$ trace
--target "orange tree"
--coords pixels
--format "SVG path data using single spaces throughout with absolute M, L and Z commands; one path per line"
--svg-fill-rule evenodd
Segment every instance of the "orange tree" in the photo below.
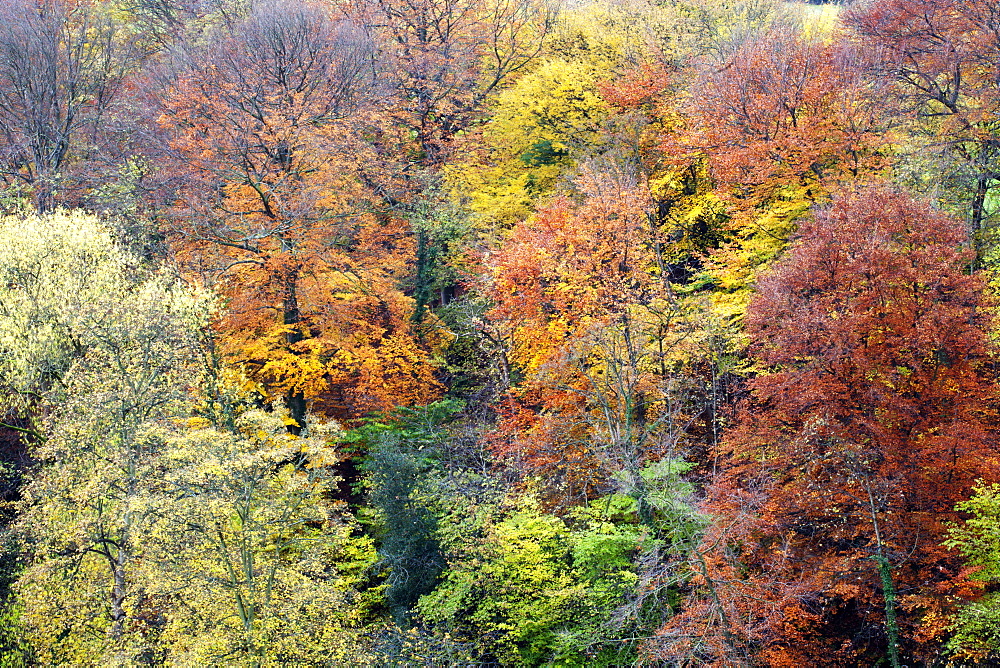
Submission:
M 286 400 L 295 421 L 301 422 L 307 406 L 341 417 L 429 400 L 439 391 L 428 352 L 418 344 L 408 322 L 414 304 L 397 287 L 408 271 L 414 247 L 403 221 L 380 210 L 370 179 L 362 178 L 363 166 L 377 165 L 364 139 L 378 130 L 370 102 L 378 93 L 373 46 L 356 25 L 332 19 L 322 6 L 292 1 L 259 4 L 244 20 L 214 34 L 211 43 L 182 50 L 152 96 L 158 112 L 159 158 L 166 174 L 169 211 L 166 227 L 185 266 L 213 279 L 229 303 L 219 322 L 228 351 L 272 396 Z
M 703 547 L 702 587 L 686 612 L 662 632 L 661 658 L 698 646 L 721 665 L 738 656 L 756 653 L 769 665 L 808 665 L 821 658 L 837 665 L 857 665 L 888 656 L 891 662 L 931 660 L 939 649 L 956 602 L 975 594 L 956 557 L 941 546 L 948 522 L 956 520 L 955 504 L 966 499 L 975 480 L 996 480 L 997 395 L 982 278 L 966 273 L 972 251 L 962 250 L 966 237 L 954 220 L 900 193 L 871 189 L 843 198 L 805 224 L 789 255 L 760 284 L 747 318 L 755 352 L 772 372 L 751 381 L 752 396 L 717 454 L 720 470 L 709 491 L 709 510 L 718 518 Z
M 508 241 L 488 259 L 490 277 L 485 291 L 495 304 L 486 317 L 491 334 L 509 345 L 505 359 L 513 385 L 492 441 L 495 453 L 543 479 L 548 502 L 565 506 L 617 488 L 636 499 L 641 513 L 647 490 L 639 473 L 641 466 L 671 454 L 689 423 L 689 384 L 678 371 L 685 359 L 681 352 L 690 329 L 671 292 L 669 278 L 656 261 L 662 234 L 648 214 L 649 195 L 628 171 L 605 165 L 601 172 L 585 168 L 580 181 L 581 203 L 559 198 L 530 219 L 515 226 Z
M 716 196 L 726 209 L 717 233 L 722 237 L 721 247 L 707 261 L 708 275 L 724 296 L 719 297 L 720 312 L 742 318 L 756 273 L 766 268 L 786 246 L 791 232 L 815 203 L 825 204 L 842 183 L 868 177 L 886 167 L 885 155 L 889 141 L 886 107 L 879 100 L 884 83 L 866 67 L 867 54 L 841 40 L 825 41 L 802 34 L 800 27 L 776 25 L 764 33 L 747 38 L 726 60 L 705 64 L 691 87 L 691 103 L 678 109 L 682 123 L 678 130 L 663 133 L 661 149 L 677 166 L 704 165 Z

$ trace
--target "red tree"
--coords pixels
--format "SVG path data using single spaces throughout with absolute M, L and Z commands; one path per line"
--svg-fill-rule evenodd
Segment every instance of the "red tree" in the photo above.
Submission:
M 992 376 L 982 279 L 965 271 L 972 257 L 960 224 L 928 206 L 898 193 L 870 190 L 842 199 L 801 227 L 800 238 L 786 259 L 762 282 L 748 314 L 748 327 L 760 359 L 775 371 L 750 383 L 754 394 L 718 455 L 724 465 L 710 491 L 710 509 L 718 518 L 705 550 L 705 603 L 676 622 L 700 625 L 696 633 L 706 633 L 704 607 L 710 605 L 725 612 L 726 627 L 716 633 L 720 657 L 738 644 L 758 647 L 769 665 L 859 665 L 886 655 L 896 625 L 902 655 L 924 661 L 938 649 L 952 605 L 973 593 L 954 556 L 940 546 L 945 526 L 977 478 L 996 480 L 997 388 Z

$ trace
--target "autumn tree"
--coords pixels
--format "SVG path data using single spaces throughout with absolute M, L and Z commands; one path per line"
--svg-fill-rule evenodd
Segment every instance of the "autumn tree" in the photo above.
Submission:
M 496 96 L 492 106 L 490 120 L 480 129 L 477 137 L 464 139 L 463 146 L 482 148 L 446 166 L 446 172 L 456 198 L 475 214 L 483 236 L 489 238 L 530 214 L 536 201 L 542 201 L 550 195 L 560 177 L 572 169 L 576 161 L 590 156 L 597 148 L 601 122 L 606 114 L 596 90 L 597 79 L 604 73 L 590 63 L 548 58 Z
M 367 611 L 354 587 L 375 558 L 369 538 L 353 536 L 354 526 L 340 503 L 328 500 L 338 455 L 330 444 L 340 427 L 311 421 L 300 438 L 287 433 L 288 414 L 281 406 L 250 410 L 246 379 L 232 369 L 222 381 L 238 386 L 221 388 L 204 365 L 209 301 L 178 279 L 176 272 L 152 268 L 113 240 L 112 233 L 92 216 L 60 213 L 2 220 L 0 340 L 6 408 L 30 411 L 30 451 L 35 464 L 23 489 L 12 531 L 21 552 L 13 605 L 2 613 L 5 644 L 13 623 L 19 623 L 35 661 L 48 664 L 96 665 L 102 661 L 133 665 L 159 659 L 180 663 L 216 662 L 222 656 L 265 665 L 314 661 L 317 656 L 361 657 L 356 631 Z M 222 412 L 232 416 L 215 427 L 210 420 Z
M 1000 12 L 995 3 L 984 0 L 972 0 L 958 3 L 941 0 L 894 0 L 882 3 L 861 3 L 847 13 L 847 22 L 861 38 L 863 45 L 882 55 L 872 65 L 896 81 L 895 94 L 904 110 L 918 121 L 912 128 L 917 145 L 931 154 L 944 155 L 945 174 L 941 174 L 941 159 L 926 165 L 917 165 L 919 183 L 944 184 L 951 197 L 960 203 L 962 214 L 968 219 L 972 238 L 981 257 L 992 245 L 991 219 L 995 212 L 995 191 L 1000 179 L 1000 129 L 996 121 L 1000 75 Z
M 938 653 L 955 602 L 977 591 L 966 579 L 960 562 L 941 545 L 947 523 L 957 518 L 954 504 L 966 498 L 974 481 L 995 479 L 996 395 L 982 278 L 966 273 L 973 253 L 962 249 L 967 237 L 953 219 L 898 192 L 871 189 L 841 198 L 803 225 L 789 255 L 761 281 L 747 318 L 754 351 L 770 371 L 751 382 L 752 397 L 718 453 L 720 472 L 711 485 L 709 509 L 717 518 L 706 545 L 706 568 L 701 579 L 702 606 L 664 631 L 664 638 L 695 637 L 720 665 L 736 647 L 758 647 L 761 659 L 772 665 L 803 665 L 824 656 L 831 663 L 854 664 L 888 656 L 892 662 L 929 660 Z
M 383 212 L 362 174 L 365 161 L 377 163 L 364 141 L 372 100 L 380 95 L 373 46 L 358 25 L 333 19 L 318 3 L 276 2 L 258 4 L 244 21 L 216 32 L 213 44 L 194 45 L 179 53 L 160 90 L 152 92 L 159 110 L 160 153 L 168 180 L 169 230 L 184 266 L 213 279 L 230 302 L 222 324 L 228 349 L 272 395 L 283 398 L 298 423 L 303 419 L 307 402 L 323 396 L 322 410 L 343 416 L 423 401 L 438 392 L 426 351 L 418 346 L 408 325 L 413 303 L 396 288 L 407 274 L 414 247 L 403 220 Z
M 742 317 L 756 273 L 767 266 L 785 246 L 797 223 L 815 203 L 825 203 L 842 183 L 871 177 L 886 166 L 887 118 L 879 99 L 880 80 L 868 76 L 863 66 L 867 54 L 847 43 L 806 34 L 799 23 L 786 21 L 773 24 L 763 33 L 749 36 L 720 61 L 706 63 L 693 88 L 693 106 L 680 112 L 685 125 L 678 131 L 664 133 L 660 150 L 670 156 L 677 167 L 704 165 L 712 181 L 713 194 L 725 205 L 725 216 L 719 232 L 721 248 L 708 263 L 708 275 L 725 296 L 720 296 L 720 312 Z
M 578 205 L 562 198 L 515 228 L 505 246 L 491 258 L 491 279 L 487 294 L 495 301 L 482 335 L 507 342 L 506 356 L 513 385 L 494 445 L 496 453 L 519 462 L 526 472 L 546 476 L 548 491 L 558 503 L 580 502 L 611 483 L 613 473 L 626 471 L 626 493 L 643 497 L 642 482 L 637 472 L 645 462 L 675 452 L 677 440 L 686 430 L 692 387 L 678 370 L 684 365 L 686 340 L 691 325 L 676 306 L 667 277 L 657 263 L 656 244 L 662 240 L 647 211 L 648 196 L 627 170 L 616 171 L 609 161 L 607 173 L 587 172 L 579 179 L 584 201 Z
M 155 272 L 114 242 L 110 232 L 92 217 L 59 213 L 43 217 L 5 218 L 0 229 L 3 239 L 3 307 L 0 325 L 8 406 L 31 411 L 34 419 L 29 430 L 32 458 L 40 463 L 23 489 L 16 526 L 27 562 L 18 584 L 24 624 L 41 661 L 78 663 L 89 653 L 127 646 L 136 592 L 137 533 L 146 515 L 135 506 L 155 475 L 152 457 L 155 447 L 148 437 L 151 426 L 184 410 L 186 386 L 197 378 L 196 332 L 207 320 L 206 304 L 168 272 Z M 74 637 L 66 643 L 51 643 L 60 632 Z M 72 611 L 67 616 L 54 615 L 56 609 Z
M 513 74 L 525 68 L 540 52 L 552 24 L 553 12 L 545 3 L 532 0 L 501 2 L 494 0 L 412 0 L 404 3 L 391 0 L 370 0 L 345 8 L 346 13 L 369 26 L 379 40 L 388 63 L 394 92 L 389 112 L 401 126 L 413 135 L 412 160 L 426 166 L 440 165 L 446 157 L 450 140 L 475 120 L 491 93 Z
M 299 438 L 286 432 L 282 411 L 242 410 L 229 428 L 215 429 L 202 420 L 191 420 L 185 429 L 164 430 L 161 455 L 162 477 L 152 485 L 144 506 L 157 514 L 147 525 L 139 573 L 143 599 L 137 607 L 154 649 L 174 664 L 234 663 L 263 666 L 367 662 L 365 643 L 359 632 L 375 599 L 363 600 L 356 588 L 376 559 L 370 537 L 357 535 L 357 525 L 341 504 L 327 499 L 335 480 L 331 466 L 339 457 L 330 443 L 339 426 L 310 421 L 308 433 Z
M 467 133 L 455 144 L 463 150 L 451 160 L 444 170 L 455 197 L 474 213 L 486 239 L 530 214 L 538 203 L 544 203 L 554 190 L 562 189 L 577 166 L 597 154 L 607 151 L 622 152 L 632 149 L 633 138 L 649 125 L 636 117 L 611 117 L 618 109 L 608 104 L 603 95 L 605 86 L 636 69 L 641 70 L 659 57 L 656 33 L 667 30 L 676 16 L 665 8 L 638 2 L 628 4 L 596 2 L 582 7 L 562 7 L 547 40 L 546 50 L 527 68 L 492 97 L 486 122 Z
M 105 5 L 87 0 L 13 0 L 0 7 L 0 134 L 4 138 L 0 156 L 0 177 L 9 197 L 23 196 L 41 211 L 78 202 L 83 193 L 78 190 L 91 176 L 82 165 L 90 160 L 99 165 L 117 153 L 110 128 L 113 108 L 123 95 L 125 78 L 136 66 L 141 53 L 132 45 L 127 29 Z

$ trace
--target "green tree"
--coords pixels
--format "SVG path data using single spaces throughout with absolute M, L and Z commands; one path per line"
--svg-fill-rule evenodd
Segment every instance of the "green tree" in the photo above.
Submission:
M 958 551 L 973 570 L 971 578 L 988 586 L 1000 581 L 1000 485 L 980 482 L 974 488 L 970 499 L 956 505 L 957 511 L 967 514 L 965 521 L 951 527 L 944 545 Z M 952 628 L 953 634 L 947 645 L 957 659 L 964 661 L 990 662 L 1000 658 L 1000 595 L 994 591 L 962 607 L 957 614 Z
M 419 618 L 435 632 L 474 646 L 483 660 L 514 666 L 559 665 L 563 666 L 626 665 L 635 662 L 639 639 L 652 633 L 670 609 L 656 596 L 684 581 L 683 571 L 649 574 L 644 563 L 679 554 L 697 543 L 704 523 L 689 503 L 691 488 L 679 476 L 690 467 L 682 462 L 665 460 L 646 468 L 642 474 L 649 490 L 645 512 L 634 498 L 619 494 L 600 498 L 562 518 L 543 512 L 535 494 L 506 495 L 501 484 L 473 474 L 457 475 L 424 485 L 423 496 L 435 509 L 438 525 L 435 535 L 448 562 L 438 587 L 418 601 Z
M 463 407 L 460 401 L 444 400 L 419 408 L 401 408 L 381 421 L 373 419 L 347 436 L 347 440 L 361 443 L 368 449 L 362 467 L 366 474 L 365 483 L 372 512 L 372 529 L 379 543 L 380 566 L 386 574 L 386 602 L 397 624 L 402 627 L 410 626 L 409 615 L 420 597 L 433 589 L 445 564 L 438 541 L 434 534 L 437 527 L 436 517 L 418 491 L 431 473 L 441 466 L 441 451 L 447 435 L 442 425 Z

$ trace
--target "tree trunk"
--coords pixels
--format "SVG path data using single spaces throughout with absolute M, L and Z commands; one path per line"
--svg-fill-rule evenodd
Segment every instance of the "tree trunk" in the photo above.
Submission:
M 125 570 L 126 552 L 119 546 L 115 558 L 111 560 L 111 564 L 113 576 L 113 583 L 109 598 L 111 606 L 111 621 L 110 636 L 114 639 L 120 639 L 123 633 L 126 614 L 124 610 L 124 602 L 126 595 L 126 579 Z
M 983 247 L 983 242 L 981 232 L 985 215 L 985 200 L 989 189 L 990 175 L 982 173 L 977 177 L 976 190 L 972 202 L 970 228 L 970 238 L 976 251 L 976 260 L 977 266 L 982 255 Z
M 286 393 L 285 402 L 291 418 L 296 423 L 288 425 L 288 432 L 299 436 L 305 423 L 307 403 L 303 393 L 293 389 Z M 283 302 L 283 324 L 288 325 L 298 325 L 302 322 L 301 313 L 297 302 L 296 281 L 298 272 L 294 272 L 287 279 L 285 298 Z M 290 345 L 300 342 L 304 337 L 300 329 L 296 327 L 289 330 L 286 334 L 286 342 Z

